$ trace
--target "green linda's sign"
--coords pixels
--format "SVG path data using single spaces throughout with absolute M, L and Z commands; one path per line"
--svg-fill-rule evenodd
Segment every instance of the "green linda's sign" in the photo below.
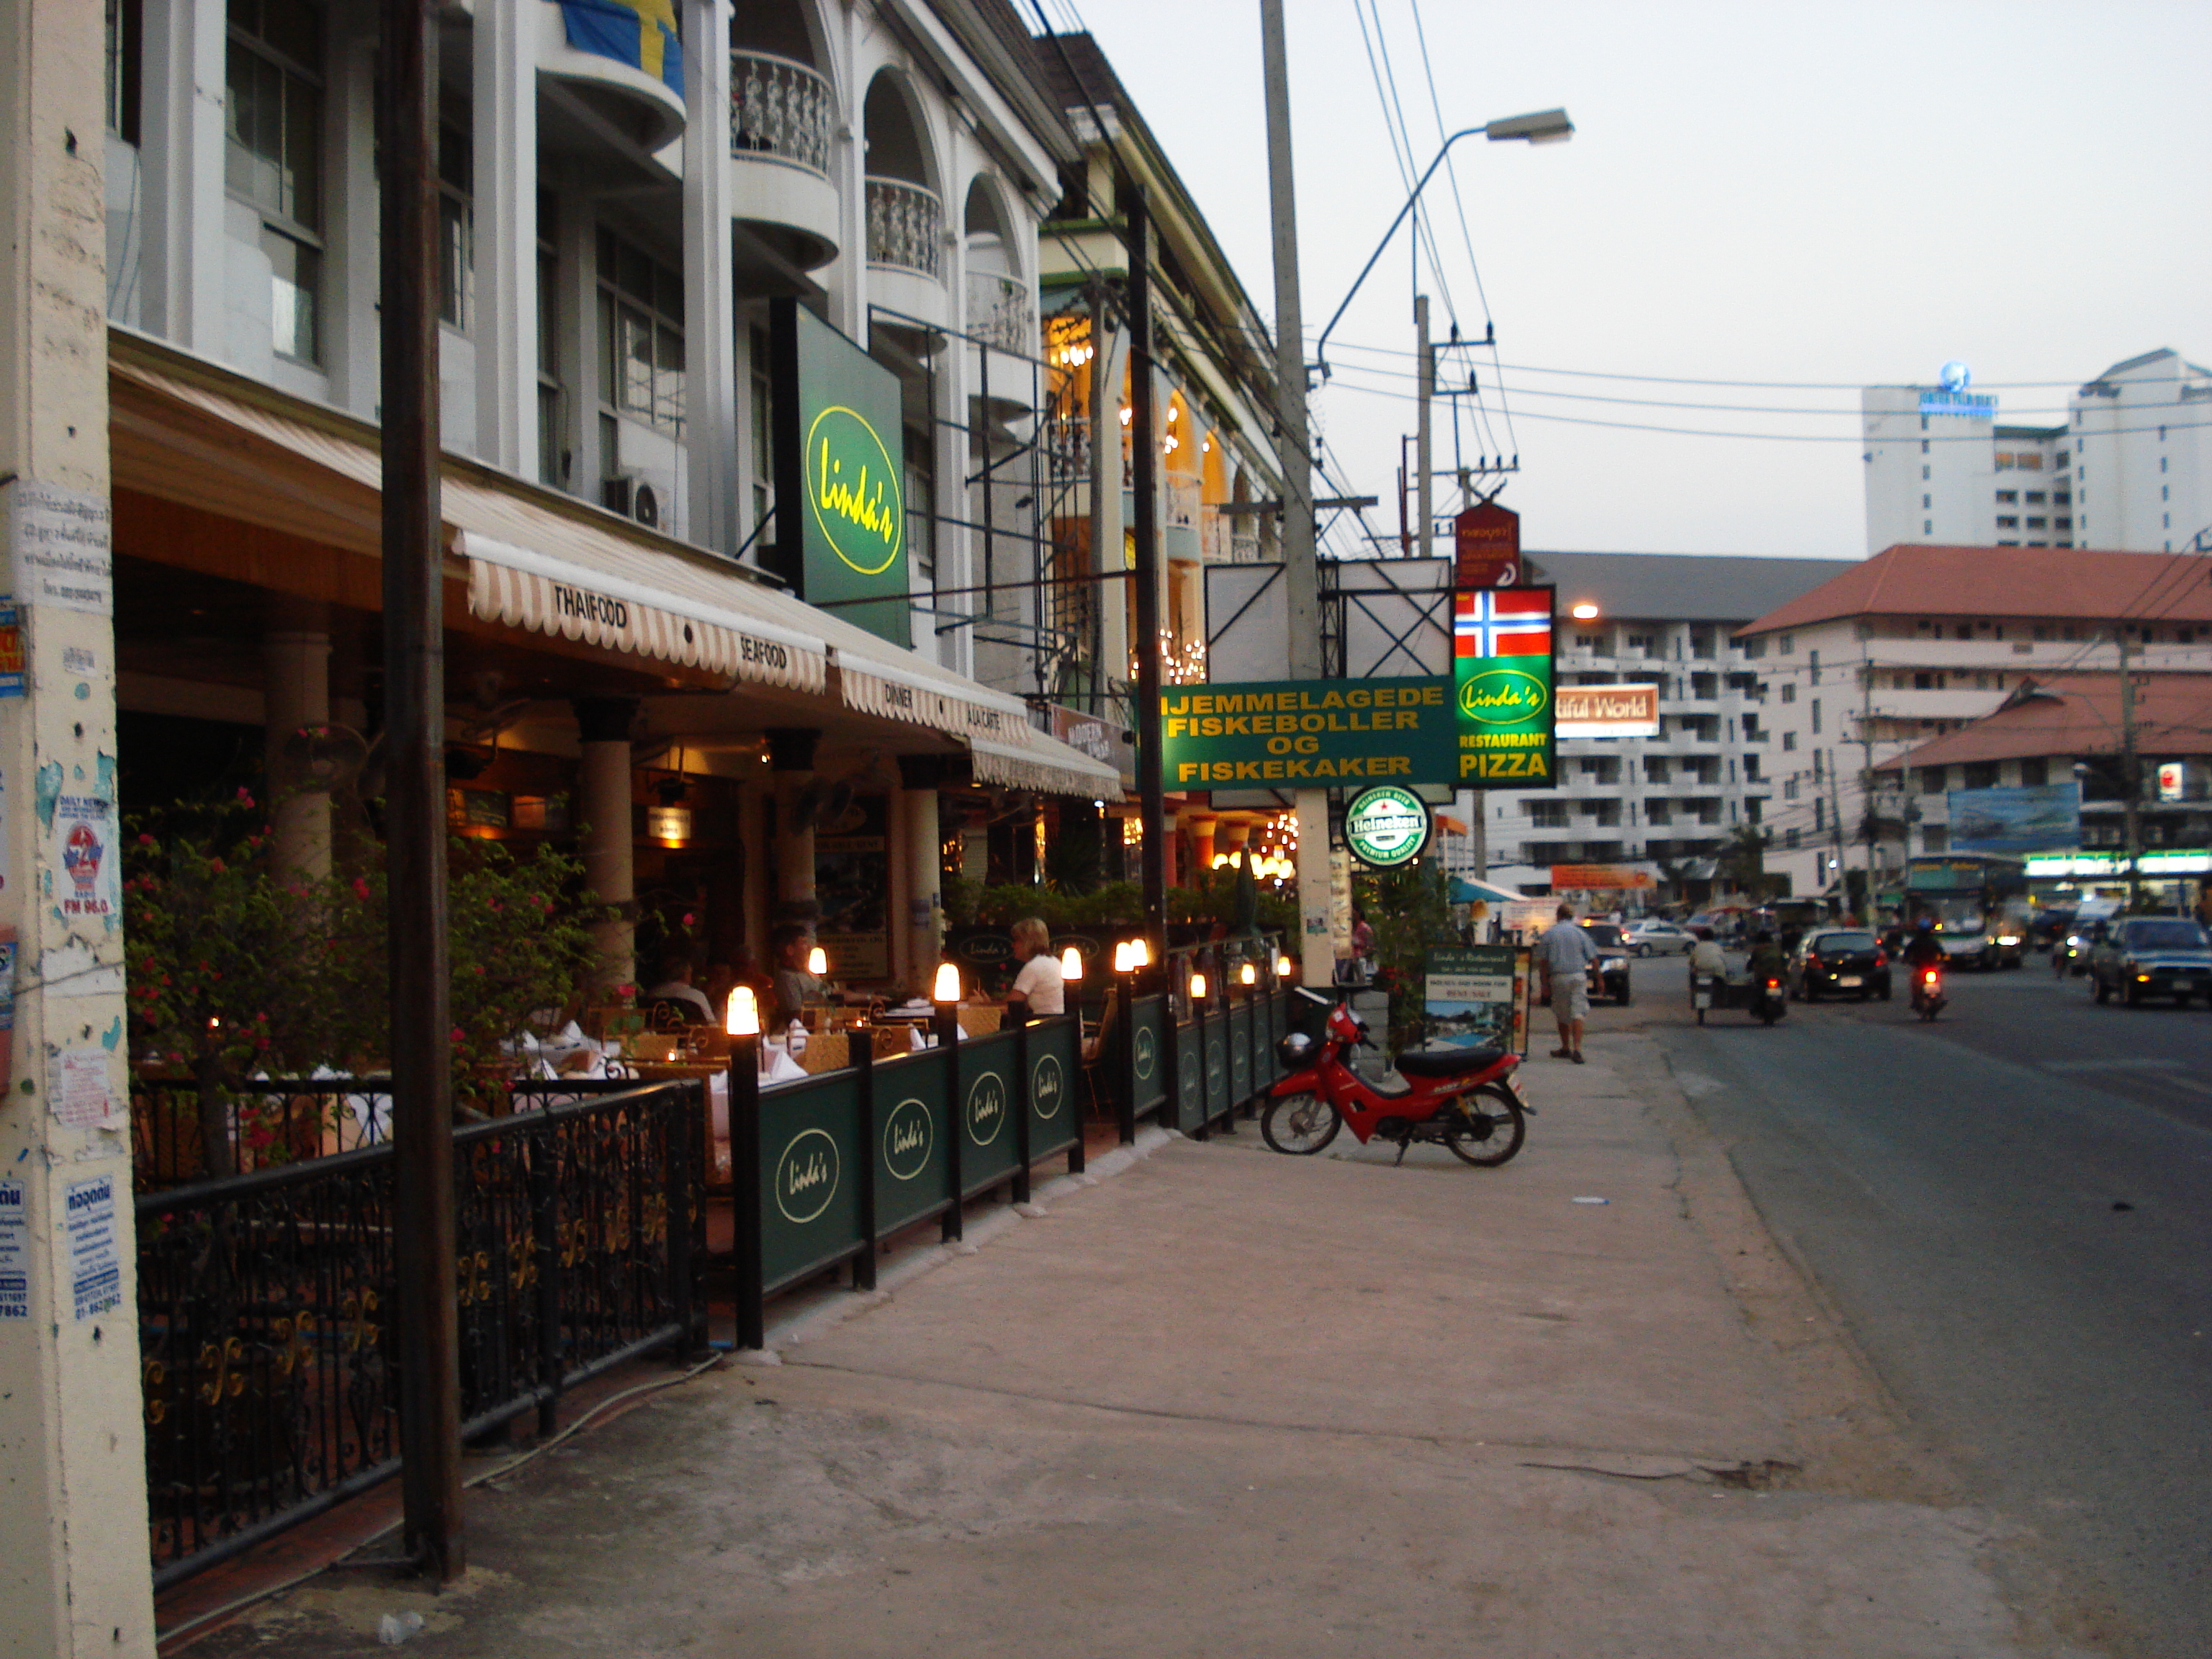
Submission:
M 1404 785 L 1449 784 L 1455 775 L 1457 718 L 1451 702 L 1451 682 L 1441 676 L 1376 679 L 1206 684 L 1163 688 L 1160 733 L 1165 786 L 1171 790 L 1326 787 L 1389 781 Z
M 910 644 L 901 394 L 898 379 L 848 338 L 793 300 L 772 307 L 771 341 L 776 514 L 774 565 L 802 598 L 902 647 Z
M 1458 725 L 1456 766 L 1451 781 L 1463 788 L 1547 788 L 1556 786 L 1554 683 L 1552 623 L 1554 592 L 1549 586 L 1460 592 L 1455 596 L 1454 711 Z

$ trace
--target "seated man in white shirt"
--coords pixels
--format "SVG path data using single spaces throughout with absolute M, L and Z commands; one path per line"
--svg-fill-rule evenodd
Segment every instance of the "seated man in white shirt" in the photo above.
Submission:
M 694 966 L 687 956 L 672 953 L 661 960 L 661 981 L 644 990 L 641 1000 L 648 1004 L 657 1000 L 683 1002 L 697 1010 L 699 1023 L 714 1024 L 717 1016 L 708 996 L 691 983 Z

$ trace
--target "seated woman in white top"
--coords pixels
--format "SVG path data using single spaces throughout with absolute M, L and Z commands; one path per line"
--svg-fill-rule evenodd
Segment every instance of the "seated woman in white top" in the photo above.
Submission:
M 1008 995 L 1007 1012 L 1014 1020 L 1060 1015 L 1065 1012 L 1064 981 L 1060 964 L 1049 951 L 1049 930 L 1041 919 L 1032 917 L 1016 921 L 1010 933 L 1015 957 L 1024 963 Z

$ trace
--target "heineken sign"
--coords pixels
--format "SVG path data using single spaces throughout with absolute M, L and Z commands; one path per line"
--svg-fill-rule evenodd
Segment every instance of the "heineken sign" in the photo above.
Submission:
M 901 383 L 851 340 L 792 299 L 771 302 L 770 352 L 775 516 L 765 560 L 807 603 L 830 607 L 843 619 L 905 647 L 910 641 Z
M 1362 791 L 1347 804 L 1344 821 L 1345 843 L 1353 856 L 1370 867 L 1388 870 L 1405 866 L 1419 857 L 1428 842 L 1432 820 L 1428 805 L 1411 791 L 1395 785 L 1379 785 Z
M 1165 784 L 1171 790 L 1358 786 L 1389 781 L 1403 786 L 1450 783 L 1455 776 L 1457 729 L 1451 682 L 1439 676 L 1395 678 L 1204 684 L 1162 689 L 1160 734 Z

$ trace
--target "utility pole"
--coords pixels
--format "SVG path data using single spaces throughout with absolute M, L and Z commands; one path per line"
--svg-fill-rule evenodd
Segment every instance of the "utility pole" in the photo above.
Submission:
M 2140 819 L 2141 794 L 2135 701 L 2135 684 L 2130 664 L 2131 650 L 2124 623 L 2115 628 L 2115 640 L 2118 655 L 2123 747 L 2122 787 L 2128 868 L 2128 908 L 2131 914 L 2139 907 L 2140 893 L 2141 823 Z
M 1414 301 L 1419 366 L 1416 455 L 1418 475 L 1416 501 L 1419 518 L 1415 543 L 1418 556 L 1426 559 L 1433 555 L 1433 517 L 1432 414 L 1436 375 L 1430 334 L 1428 295 L 1417 295 Z
M 444 740 L 437 237 L 439 200 L 434 161 L 439 10 L 433 0 L 383 0 L 376 115 L 380 144 L 382 504 L 385 714 L 390 758 L 387 822 L 391 1037 L 395 1154 L 393 1244 L 400 1366 L 401 1484 L 405 1545 L 433 1580 L 448 1583 L 465 1569 L 459 1446 L 455 1194 L 449 1049 L 450 969 L 442 763 Z
M 1860 739 L 1863 753 L 1862 783 L 1864 837 L 1866 842 L 1868 881 L 1866 914 L 1863 918 L 1870 927 L 1875 921 L 1875 873 L 1879 834 L 1871 727 L 1871 690 L 1875 669 L 1870 654 L 1860 665 L 1862 706 L 1859 721 Z
M 1832 750 L 1827 769 L 1827 781 L 1829 787 L 1830 814 L 1832 817 L 1836 872 L 1842 902 L 1848 907 L 1850 896 L 1844 859 L 1846 843 L 1843 816 L 1841 812 L 1838 774 Z
M 1297 681 L 1319 679 L 1322 670 L 1317 571 L 1297 241 L 1285 38 L 1281 0 L 1260 0 L 1271 198 L 1277 388 L 1277 453 L 1283 481 L 1281 532 L 1287 604 L 1289 675 Z M 1297 864 L 1303 984 L 1311 987 L 1333 982 L 1335 957 L 1330 927 L 1331 879 L 1327 792 L 1302 788 L 1294 796 L 1298 836 Z
M 1164 822 L 1164 762 L 1159 717 L 1162 640 L 1160 624 L 1157 444 L 1150 273 L 1152 240 L 1146 191 L 1143 183 L 1124 176 L 1117 192 L 1125 226 L 1132 421 L 1131 433 L 1136 676 L 1134 726 L 1139 735 L 1138 779 L 1143 837 L 1140 851 L 1140 881 L 1153 963 L 1165 963 L 1166 828 Z

